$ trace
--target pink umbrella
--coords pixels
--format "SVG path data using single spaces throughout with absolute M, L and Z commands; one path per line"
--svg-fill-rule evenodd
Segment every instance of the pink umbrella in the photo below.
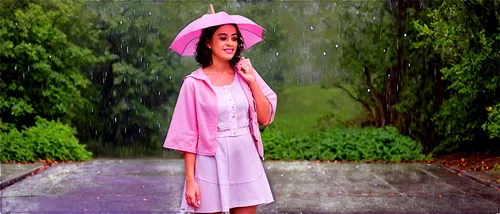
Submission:
M 192 22 L 188 25 L 178 34 L 169 47 L 182 56 L 194 56 L 196 51 L 196 46 L 199 40 L 199 38 L 203 29 L 208 27 L 225 24 L 237 24 L 238 27 L 242 35 L 246 50 L 259 42 L 264 40 L 262 34 L 264 29 L 249 19 L 239 15 L 229 15 L 222 11 L 215 14 L 212 9 L 212 14 L 206 14 Z

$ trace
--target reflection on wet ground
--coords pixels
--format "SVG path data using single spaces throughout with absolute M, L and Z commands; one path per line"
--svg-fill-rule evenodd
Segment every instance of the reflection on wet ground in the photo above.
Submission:
M 282 162 L 265 161 L 264 165 L 272 188 L 275 202 L 258 208 L 258 213 L 358 212 L 498 212 L 499 191 L 475 182 L 463 176 L 458 176 L 447 169 L 433 164 L 367 164 L 345 163 Z M 166 213 L 179 212 L 180 202 L 184 179 L 184 162 L 180 159 L 99 159 L 87 162 L 56 165 L 11 186 L 2 191 L 2 212 L 109 212 L 116 213 L 125 212 Z

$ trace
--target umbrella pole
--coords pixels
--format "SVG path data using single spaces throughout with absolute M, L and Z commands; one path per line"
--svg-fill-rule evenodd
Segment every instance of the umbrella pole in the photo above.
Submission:
M 215 14 L 215 12 L 212 4 L 210 4 L 210 9 L 212 14 Z

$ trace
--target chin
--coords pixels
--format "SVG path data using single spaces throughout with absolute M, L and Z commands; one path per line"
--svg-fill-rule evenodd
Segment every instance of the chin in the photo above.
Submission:
M 228 57 L 224 57 L 225 62 L 226 61 L 230 61 L 234 56 L 235 55 Z

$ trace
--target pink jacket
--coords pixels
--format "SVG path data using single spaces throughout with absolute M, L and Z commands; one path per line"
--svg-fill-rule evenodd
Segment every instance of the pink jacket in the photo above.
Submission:
M 201 67 L 184 78 L 184 81 L 181 87 L 168 132 L 163 147 L 181 152 L 188 152 L 202 155 L 215 156 L 216 150 L 217 119 L 218 117 L 217 98 L 214 89 L 213 89 L 207 76 L 203 72 Z M 255 145 L 260 156 L 263 157 L 263 146 L 258 123 L 256 110 L 252 93 L 248 84 L 242 84 L 247 99 L 250 107 L 250 130 L 255 142 Z M 277 97 L 275 93 L 255 71 L 258 84 L 272 106 L 270 123 L 274 120 L 277 102 Z M 243 77 L 236 70 L 236 74 L 241 83 L 246 83 Z

